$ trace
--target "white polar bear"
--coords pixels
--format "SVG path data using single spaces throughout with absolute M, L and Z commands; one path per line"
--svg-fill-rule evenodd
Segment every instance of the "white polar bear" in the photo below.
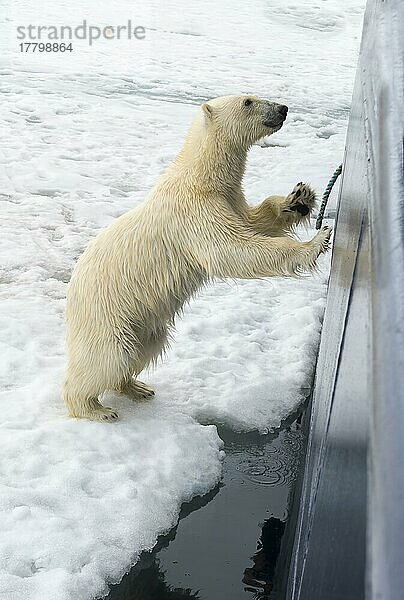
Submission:
M 70 416 L 109 421 L 117 418 L 117 412 L 99 403 L 98 396 L 107 390 L 116 390 L 136 400 L 154 394 L 150 388 L 136 379 L 138 374 L 161 354 L 167 343 L 167 335 L 184 303 L 202 286 L 214 278 L 253 278 L 291 275 L 312 269 L 319 254 L 328 248 L 332 229 L 325 227 L 309 242 L 298 242 L 290 233 L 294 226 L 310 212 L 314 205 L 314 194 L 308 185 L 298 184 L 288 197 L 272 196 L 255 208 L 249 207 L 242 191 L 242 182 L 248 149 L 258 140 L 280 129 L 287 115 L 287 107 L 253 96 L 228 96 L 215 99 L 201 106 L 190 128 L 183 149 L 161 177 L 143 204 L 116 219 L 89 244 L 75 267 L 67 292 L 67 335 L 68 363 L 63 392 Z

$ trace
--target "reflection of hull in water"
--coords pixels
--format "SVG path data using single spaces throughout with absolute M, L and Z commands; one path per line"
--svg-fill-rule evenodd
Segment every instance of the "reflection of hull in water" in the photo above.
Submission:
M 253 567 L 245 569 L 243 580 L 247 587 L 245 589 L 248 591 L 258 592 L 256 599 L 265 600 L 273 588 L 273 580 L 276 566 L 280 550 L 282 537 L 285 530 L 285 523 L 279 519 L 272 517 L 264 522 L 260 539 L 258 543 L 258 548 L 256 553 L 252 557 Z
M 218 431 L 225 443 L 224 477 L 222 483 L 206 496 L 194 499 L 183 507 L 178 527 L 161 537 L 153 551 L 145 554 L 119 584 L 112 587 L 106 600 L 180 600 L 188 598 L 198 600 L 250 600 L 253 591 L 255 600 L 277 599 L 282 596 L 275 595 L 274 583 L 277 592 L 279 584 L 278 570 L 284 569 L 285 559 L 277 562 L 288 517 L 291 494 L 294 487 L 306 435 L 302 431 L 300 424 L 292 421 L 296 416 L 284 424 L 284 429 L 273 435 L 239 434 L 226 430 Z M 246 568 L 252 559 L 254 566 Z M 254 548 L 258 549 L 251 558 Z M 268 513 L 274 515 L 266 519 Z

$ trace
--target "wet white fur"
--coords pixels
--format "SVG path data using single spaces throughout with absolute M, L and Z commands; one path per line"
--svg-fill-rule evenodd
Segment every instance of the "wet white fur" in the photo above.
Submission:
M 99 403 L 98 396 L 107 390 L 118 390 L 136 399 L 145 395 L 133 379 L 163 351 L 176 314 L 193 294 L 211 278 L 251 278 L 290 275 L 313 268 L 317 256 L 327 248 L 331 230 L 323 229 L 309 242 L 303 243 L 286 235 L 295 222 L 282 208 L 285 197 L 271 197 L 255 210 L 248 207 L 241 187 L 248 149 L 254 142 L 280 128 L 264 126 L 263 122 L 268 114 L 276 114 L 277 105 L 249 96 L 254 102 L 246 109 L 244 96 L 230 96 L 213 100 L 199 109 L 191 126 L 182 150 L 159 180 L 143 204 L 116 219 L 90 243 L 78 261 L 68 287 L 67 300 L 67 338 L 68 362 L 63 393 L 70 416 L 111 420 L 117 413 Z

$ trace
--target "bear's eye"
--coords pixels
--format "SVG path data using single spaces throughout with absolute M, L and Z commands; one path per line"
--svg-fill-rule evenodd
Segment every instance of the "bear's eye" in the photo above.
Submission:
M 248 107 L 249 106 L 252 104 L 252 100 L 250 99 L 246 99 L 244 102 L 244 106 Z

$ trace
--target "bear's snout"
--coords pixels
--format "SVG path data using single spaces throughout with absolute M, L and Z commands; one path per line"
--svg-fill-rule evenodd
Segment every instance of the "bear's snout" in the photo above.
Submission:
M 282 105 L 275 103 L 269 103 L 268 110 L 266 117 L 263 123 L 266 127 L 276 128 L 280 128 L 283 124 L 287 116 L 288 111 L 288 107 L 286 105 Z
M 283 116 L 283 117 L 285 120 L 288 112 L 288 106 L 284 105 L 280 105 L 278 108 L 279 113 Z

